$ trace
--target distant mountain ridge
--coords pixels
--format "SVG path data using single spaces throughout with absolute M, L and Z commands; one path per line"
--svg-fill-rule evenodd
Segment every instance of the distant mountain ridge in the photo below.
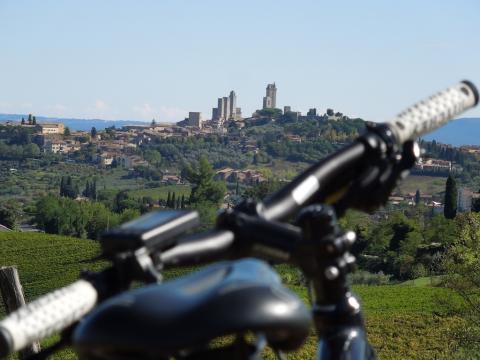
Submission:
M 456 146 L 467 145 L 480 145 L 480 118 L 461 118 L 449 123 L 424 137 L 425 140 L 435 140 L 442 143 Z
M 36 119 L 40 122 L 62 122 L 73 131 L 79 131 L 77 130 L 87 131 L 91 130 L 92 127 L 94 127 L 98 130 L 102 130 L 106 128 L 111 126 L 120 127 L 127 125 L 140 124 L 148 124 L 149 122 L 140 121 L 134 120 L 114 120 L 92 119 L 61 118 L 53 117 L 37 116 L 36 114 Z M 0 122 L 7 121 L 21 121 L 22 117 L 26 119 L 28 118 L 28 114 L 0 114 Z

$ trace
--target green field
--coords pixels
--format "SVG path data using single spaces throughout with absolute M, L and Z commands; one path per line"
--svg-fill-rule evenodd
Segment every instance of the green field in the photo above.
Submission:
M 415 193 L 418 188 L 420 190 L 421 194 L 438 195 L 444 192 L 445 188 L 446 178 L 442 177 L 422 176 L 411 175 L 404 179 L 400 184 L 396 190 L 403 194 Z
M 168 192 L 175 192 L 177 198 L 183 195 L 188 199 L 189 194 L 190 196 L 191 187 L 188 185 L 167 185 L 159 187 L 132 190 L 127 193 L 134 198 L 151 197 L 156 200 L 161 199 L 167 199 Z
M 360 297 L 364 306 L 369 338 L 378 353 L 380 359 L 450 359 L 457 346 L 454 336 L 454 329 L 461 324 L 463 320 L 454 316 L 441 315 L 436 299 L 454 296 L 448 289 L 427 286 L 423 280 L 416 286 L 410 286 L 405 284 L 380 286 L 355 286 L 354 290 Z M 7 232 L 9 233 L 0 233 L 0 265 L 18 265 L 20 276 L 28 300 L 32 300 L 39 295 L 74 281 L 82 268 L 98 269 L 106 264 L 87 262 L 98 253 L 98 244 L 93 241 L 44 234 Z M 296 284 L 295 277 L 296 272 L 284 266 L 279 268 L 280 273 L 290 287 L 306 300 L 306 292 L 304 288 Z M 288 357 L 292 359 L 313 359 L 316 345 L 314 336 L 311 336 L 303 348 Z M 68 359 L 73 358 L 72 352 L 65 352 L 55 358 Z

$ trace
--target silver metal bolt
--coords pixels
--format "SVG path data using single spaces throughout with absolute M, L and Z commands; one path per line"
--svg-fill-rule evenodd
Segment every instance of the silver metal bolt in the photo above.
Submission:
M 340 273 L 338 268 L 334 266 L 330 266 L 326 268 L 324 273 L 325 277 L 329 280 L 333 280 L 337 278 L 338 277 Z
M 355 242 L 356 238 L 356 236 L 355 232 L 351 231 L 349 231 L 345 233 L 345 238 L 350 245 L 351 245 Z

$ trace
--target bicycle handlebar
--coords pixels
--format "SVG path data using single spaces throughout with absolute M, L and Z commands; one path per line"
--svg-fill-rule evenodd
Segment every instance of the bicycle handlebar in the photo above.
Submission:
M 170 267 L 178 265 L 186 266 L 211 261 L 221 257 L 229 251 L 234 241 L 234 233 L 227 230 L 217 230 L 197 235 L 191 236 L 178 243 L 178 245 L 164 252 L 159 255 L 159 262 L 166 267 Z
M 34 342 L 42 339 L 68 327 L 80 319 L 91 310 L 93 309 L 97 301 L 97 292 L 91 283 L 85 280 L 78 280 L 72 284 L 45 295 L 22 307 L 11 314 L 0 322 L 0 357 L 3 357 L 12 352 L 17 351 Z
M 457 115 L 478 104 L 479 98 L 478 90 L 470 81 L 463 81 L 455 85 L 426 99 L 415 104 L 402 112 L 395 118 L 387 123 L 394 133 L 397 140 L 398 144 L 402 144 L 406 141 L 415 139 L 440 127 Z

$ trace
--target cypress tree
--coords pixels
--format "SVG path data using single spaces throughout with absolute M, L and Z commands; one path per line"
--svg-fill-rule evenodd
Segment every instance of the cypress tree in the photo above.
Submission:
M 178 197 L 176 203 L 176 209 L 179 209 L 181 205 L 181 201 L 180 197 Z
M 418 205 L 420 203 L 420 199 L 421 195 L 420 196 L 420 191 L 421 190 L 417 189 L 415 195 L 415 200 L 414 200 L 416 205 Z
M 453 177 L 449 175 L 446 182 L 445 196 L 444 205 L 444 214 L 445 218 L 450 219 L 454 219 L 456 215 L 457 209 L 457 190 L 456 183 Z
M 171 194 L 169 190 L 168 193 L 166 204 L 166 207 L 169 208 L 171 204 Z
M 181 209 L 185 209 L 185 198 L 184 194 L 182 194 L 181 201 Z
M 84 196 L 88 198 L 90 197 L 90 184 L 88 180 L 87 180 L 84 192 L 83 193 Z
M 61 177 L 60 188 L 60 196 L 63 197 L 65 193 L 65 183 L 64 176 Z
M 94 180 L 91 185 L 91 193 L 92 199 L 97 200 L 97 197 L 96 180 Z
M 176 195 L 174 191 L 172 194 L 171 202 L 171 206 L 169 207 L 174 208 L 175 208 L 176 201 L 175 196 L 176 198 Z

